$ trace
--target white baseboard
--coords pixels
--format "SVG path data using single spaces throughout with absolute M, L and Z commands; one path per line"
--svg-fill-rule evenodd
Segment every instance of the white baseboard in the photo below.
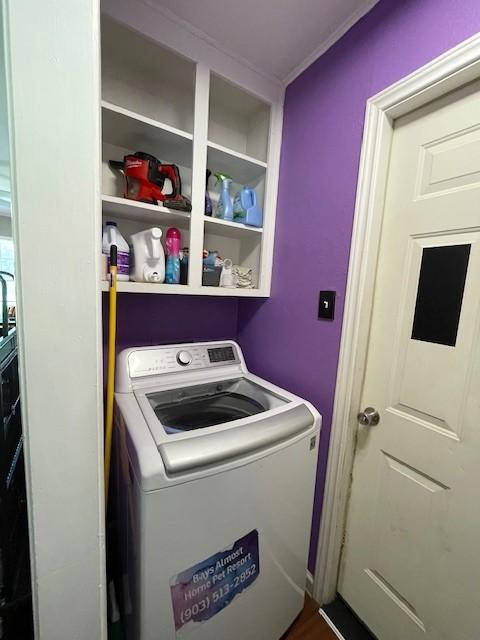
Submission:
M 324 619 L 339 640 L 346 640 L 322 608 L 319 608 L 319 613 Z

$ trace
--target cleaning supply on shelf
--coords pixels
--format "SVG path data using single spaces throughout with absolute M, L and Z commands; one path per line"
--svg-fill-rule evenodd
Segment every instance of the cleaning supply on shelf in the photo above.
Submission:
M 211 171 L 207 169 L 206 172 L 206 184 L 205 199 L 205 203 L 204 212 L 206 216 L 212 216 L 213 208 L 212 202 L 209 193 L 209 179 L 211 175 Z
M 223 262 L 222 270 L 220 276 L 220 287 L 229 288 L 235 288 L 235 282 L 233 274 L 233 263 L 231 259 L 225 258 Z
M 174 227 L 172 227 L 167 230 L 165 244 L 166 246 L 167 256 L 165 272 L 165 282 L 168 284 L 180 284 L 180 259 L 181 237 L 181 233 L 179 229 Z
M 232 182 L 232 178 L 229 176 L 218 171 L 215 175 L 217 179 L 217 184 L 221 184 L 219 198 L 215 211 L 215 217 L 229 221 L 233 221 L 233 206 L 232 199 L 230 195 L 230 186 Z
M 202 286 L 214 286 L 218 287 L 220 283 L 220 278 L 222 270 L 223 261 L 216 250 L 211 250 L 203 249 L 203 259 Z
M 131 280 L 138 282 L 163 283 L 165 278 L 165 254 L 161 243 L 162 231 L 159 227 L 154 227 L 129 236 L 133 249 L 133 263 L 131 271 Z
M 213 269 L 217 267 L 221 266 L 221 259 L 219 256 L 218 251 L 214 250 L 210 250 L 204 249 L 203 252 L 202 263 L 203 261 L 203 270 Z
M 130 251 L 130 247 L 119 231 L 116 222 L 110 221 L 106 221 L 103 231 L 102 238 L 102 252 L 107 258 L 107 264 L 106 269 L 109 274 L 110 270 L 110 248 L 113 244 L 117 246 L 117 281 L 129 281 Z
M 189 255 L 189 247 L 183 247 L 179 254 L 180 260 L 180 284 L 187 285 L 188 283 L 188 277 Z
M 263 219 L 262 211 L 257 204 L 257 197 L 254 189 L 246 185 L 236 193 L 233 204 L 233 221 L 255 227 L 262 227 Z
M 253 281 L 253 273 L 252 269 L 235 265 L 233 268 L 233 276 L 235 280 L 235 284 L 237 288 L 250 289 L 254 288 Z

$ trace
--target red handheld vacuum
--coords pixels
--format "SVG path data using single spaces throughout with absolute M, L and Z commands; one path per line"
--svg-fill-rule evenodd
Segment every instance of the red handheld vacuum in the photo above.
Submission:
M 180 173 L 177 164 L 163 164 L 157 158 L 147 153 L 138 151 L 133 154 L 124 156 L 123 162 L 110 160 L 109 165 L 112 169 L 120 171 L 125 176 L 125 190 L 124 197 L 130 199 L 142 202 L 156 204 L 160 203 L 166 207 L 189 212 L 192 208 L 190 200 L 181 193 L 182 189 Z M 166 178 L 170 180 L 172 187 L 171 193 L 163 193 Z

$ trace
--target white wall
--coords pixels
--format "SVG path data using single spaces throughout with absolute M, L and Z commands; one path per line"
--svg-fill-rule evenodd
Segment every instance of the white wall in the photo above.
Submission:
M 12 215 L 17 257 L 18 306 L 21 386 L 25 441 L 34 593 L 36 640 L 100 640 L 106 637 L 102 449 L 103 434 L 101 396 L 99 278 L 100 235 L 99 138 L 99 9 L 97 0 L 41 0 L 2 0 L 5 24 L 12 169 Z

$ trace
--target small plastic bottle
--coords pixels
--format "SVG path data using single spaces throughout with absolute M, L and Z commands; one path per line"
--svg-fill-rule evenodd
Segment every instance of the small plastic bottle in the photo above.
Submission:
M 180 284 L 180 260 L 181 238 L 181 231 L 177 228 L 172 227 L 167 230 L 165 243 L 166 245 L 167 255 L 165 275 L 165 283 L 170 284 Z

